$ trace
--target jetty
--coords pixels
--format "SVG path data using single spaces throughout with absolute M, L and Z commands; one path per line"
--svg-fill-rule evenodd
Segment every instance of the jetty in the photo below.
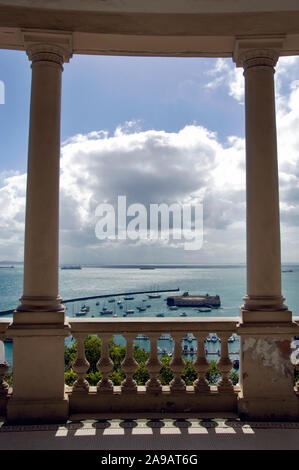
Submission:
M 116 297 L 123 296 L 142 294 L 152 294 L 170 292 L 176 292 L 180 290 L 179 288 L 175 288 L 171 289 L 151 290 L 144 291 L 124 292 L 120 293 L 104 294 L 93 296 L 75 298 L 63 300 L 61 303 L 64 304 L 73 302 L 90 300 L 102 298 Z M 11 309 L 11 310 L 2 311 L 0 312 L 0 316 L 13 313 L 15 309 Z

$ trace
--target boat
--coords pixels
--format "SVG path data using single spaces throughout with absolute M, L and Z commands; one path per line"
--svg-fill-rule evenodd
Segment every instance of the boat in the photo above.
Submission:
M 148 308 L 150 308 L 152 306 L 149 304 L 145 306 Z
M 160 338 L 160 340 L 172 340 L 171 336 L 169 335 L 171 334 L 162 334 Z
M 122 300 L 117 300 L 117 304 L 120 305 L 122 304 Z
M 118 315 L 119 314 L 115 313 L 113 315 L 114 318 L 118 317 Z
M 135 311 L 132 309 L 128 309 L 127 311 L 126 309 L 126 314 L 133 314 Z
M 111 303 L 115 302 L 115 299 L 109 299 L 108 302 Z
M 181 312 L 179 315 L 179 316 L 184 317 L 188 316 L 187 315 L 186 312 Z
M 294 271 L 292 269 L 288 269 L 286 270 L 282 270 L 283 273 L 289 273 Z
M 113 314 L 113 310 L 111 310 L 105 309 L 104 311 L 104 309 L 99 313 L 102 315 L 109 314 Z
M 190 295 L 187 291 L 183 295 L 179 296 L 173 296 L 167 297 L 167 302 L 168 306 L 173 306 L 175 305 L 179 307 L 185 307 L 216 308 L 220 307 L 221 304 L 219 295 L 212 296 L 208 294 L 204 295 Z
M 61 270 L 71 269 L 72 270 L 80 270 L 83 268 L 79 265 L 68 265 L 70 266 L 64 265 L 66 266 L 61 266 Z
M 209 312 L 211 312 L 211 309 L 209 308 L 199 308 L 198 311 L 202 313 Z
M 159 298 L 161 298 L 161 295 L 157 293 L 152 293 L 154 294 L 148 294 L 148 298 L 154 299 Z
M 146 311 L 146 307 L 142 306 L 140 306 L 138 307 L 137 305 L 137 309 L 140 311 Z
M 128 296 L 123 298 L 125 299 L 123 300 L 134 300 L 134 297 L 132 296 Z
M 78 318 L 78 316 L 82 316 L 86 315 L 87 312 L 85 310 L 83 311 L 81 310 L 75 314 Z
M 169 309 L 172 310 L 178 310 L 179 307 L 177 306 L 169 306 Z
M 192 342 L 194 338 L 192 334 L 190 334 L 186 333 L 183 339 L 184 340 L 186 340 L 190 342 L 191 340 Z
M 157 316 L 155 317 L 164 317 L 164 313 L 159 313 L 155 315 Z
M 89 306 L 84 304 L 84 305 L 81 306 L 81 311 L 89 312 L 90 308 Z
M 99 306 L 99 302 L 96 302 L 96 306 Z

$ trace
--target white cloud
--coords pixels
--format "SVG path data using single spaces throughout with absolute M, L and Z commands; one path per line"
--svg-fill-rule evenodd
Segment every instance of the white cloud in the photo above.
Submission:
M 113 136 L 102 130 L 76 135 L 66 140 L 62 145 L 61 174 L 60 246 L 62 262 L 103 262 L 107 263 L 152 262 L 236 262 L 245 260 L 245 140 L 236 136 L 229 136 L 226 143 L 221 143 L 217 134 L 197 125 L 189 125 L 177 132 L 170 132 L 153 130 L 141 131 L 139 122 L 131 121 L 117 127 Z M 116 203 L 117 195 L 126 195 L 128 203 L 168 203 L 204 200 L 204 248 L 197 253 L 185 252 L 181 243 L 132 241 L 100 242 L 95 235 L 95 207 L 102 202 Z M 283 252 L 285 261 L 299 260 L 299 250 L 295 242 L 299 220 L 298 202 L 299 198 L 299 91 L 298 82 L 299 62 L 297 58 L 281 58 L 277 68 L 276 81 L 278 138 Z M 0 259 L 9 258 L 22 259 L 26 176 L 10 172 L 0 175 Z M 242 70 L 227 60 L 219 59 L 214 69 L 209 73 L 206 88 L 210 92 L 221 86 L 233 98 L 242 104 L 244 97 Z
M 23 253 L 24 218 L 25 208 L 26 175 L 20 175 L 15 172 L 7 172 L 0 174 L 0 181 L 3 183 L 0 189 L 0 255 L 1 259 L 22 259 Z
M 244 99 L 244 85 L 243 68 L 237 68 L 233 62 L 229 59 L 219 58 L 216 62 L 215 67 L 210 71 L 209 71 L 208 75 L 213 77 L 205 86 L 206 89 L 214 90 L 219 87 L 222 86 L 227 89 L 228 94 L 236 100 L 242 104 Z
M 101 252 L 101 245 L 94 235 L 95 220 L 94 213 L 96 206 L 103 202 L 116 203 L 117 196 L 126 194 L 128 205 L 137 202 L 147 206 L 151 203 L 184 203 L 192 197 L 193 201 L 203 199 L 206 228 L 225 229 L 232 222 L 237 206 L 241 205 L 240 215 L 243 211 L 244 201 L 236 200 L 232 191 L 232 178 L 237 189 L 243 183 L 237 180 L 243 149 L 239 139 L 230 139 L 228 147 L 224 149 L 217 139 L 217 135 L 199 126 L 187 126 L 176 134 L 152 130 L 140 132 L 130 132 L 130 126 L 118 127 L 114 135 L 102 137 L 95 134 L 73 140 L 65 145 L 62 150 L 61 203 L 61 245 L 66 248 L 75 238 L 75 247 L 83 243 L 88 253 Z M 164 242 L 147 243 L 133 243 L 137 251 L 129 256 L 141 256 L 142 245 L 152 246 L 154 256 L 159 257 L 159 249 L 167 253 L 169 263 L 174 254 Z M 110 242 L 104 242 L 106 249 L 118 249 L 121 244 L 125 245 L 124 251 L 131 247 L 132 243 Z M 235 164 L 236 170 L 227 171 L 227 164 Z M 180 253 L 181 259 L 184 263 L 184 253 Z M 176 247 L 180 244 L 171 244 Z

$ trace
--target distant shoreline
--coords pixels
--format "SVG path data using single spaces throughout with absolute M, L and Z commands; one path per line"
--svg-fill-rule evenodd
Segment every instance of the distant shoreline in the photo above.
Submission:
M 111 265 L 89 264 L 80 264 L 81 267 L 88 268 L 130 269 L 142 269 L 146 270 L 157 269 L 213 269 L 217 268 L 221 269 L 232 268 L 246 268 L 246 263 L 237 263 L 235 264 L 115 264 Z M 12 265 L 23 265 L 23 262 L 14 262 L 0 261 L 0 268 L 12 267 Z M 292 262 L 288 263 L 282 263 L 282 268 L 285 268 L 299 266 L 299 262 Z M 59 267 L 65 266 L 65 264 L 60 264 Z

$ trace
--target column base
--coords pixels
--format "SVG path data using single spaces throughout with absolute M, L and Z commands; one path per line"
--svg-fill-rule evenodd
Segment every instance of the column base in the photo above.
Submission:
M 32 297 L 23 295 L 20 300 L 21 304 L 17 307 L 16 311 L 21 312 L 34 312 L 38 311 L 43 312 L 64 312 L 65 309 L 61 302 L 62 302 L 62 298 L 59 296 L 54 297 L 36 296 Z
M 237 333 L 240 337 L 240 362 L 239 381 L 241 389 L 238 399 L 238 405 L 239 415 L 245 419 L 299 419 L 298 398 L 294 389 L 294 366 L 291 361 L 291 352 L 290 344 L 298 329 L 297 324 L 285 321 L 274 321 L 275 317 L 281 319 L 280 312 L 246 312 L 242 322 L 237 329 Z M 249 316 L 256 313 L 262 315 L 256 322 Z M 245 323 L 244 318 L 251 320 Z M 267 314 L 270 319 L 266 322 Z
M 67 397 L 60 400 L 20 400 L 12 397 L 8 402 L 7 407 L 7 412 L 6 416 L 8 424 L 33 424 L 37 423 L 41 424 L 54 423 L 63 423 L 67 421 L 69 414 L 69 401 Z
M 259 296 L 247 295 L 243 298 L 244 304 L 242 308 L 249 311 L 275 311 L 275 312 L 288 310 L 288 307 L 283 303 L 285 299 L 282 295 L 276 296 Z
M 251 398 L 245 399 L 242 395 L 238 397 L 238 414 L 241 419 L 248 420 L 286 420 L 299 421 L 299 399 L 296 395 L 291 398 L 284 399 L 281 397 L 270 397 L 266 396 L 257 398 Z
M 260 309 L 254 310 L 248 310 L 243 305 L 240 309 L 241 319 L 244 324 L 253 323 L 284 323 L 284 322 L 288 323 L 292 323 L 292 312 L 287 309 L 281 310 L 264 310 Z
M 13 327 L 19 327 L 23 325 L 29 328 L 39 326 L 39 327 L 51 325 L 57 327 L 57 325 L 63 325 L 65 321 L 65 310 L 59 311 L 48 312 L 44 311 L 23 311 L 15 310 L 13 314 Z
M 65 337 L 69 335 L 70 331 L 69 325 L 64 323 L 64 312 L 21 312 L 15 311 L 12 325 L 7 330 L 8 336 L 13 339 L 13 384 L 12 393 L 7 405 L 7 421 L 16 423 L 43 422 L 58 422 L 65 421 L 68 416 L 68 401 L 65 397 L 64 374 L 64 345 Z

